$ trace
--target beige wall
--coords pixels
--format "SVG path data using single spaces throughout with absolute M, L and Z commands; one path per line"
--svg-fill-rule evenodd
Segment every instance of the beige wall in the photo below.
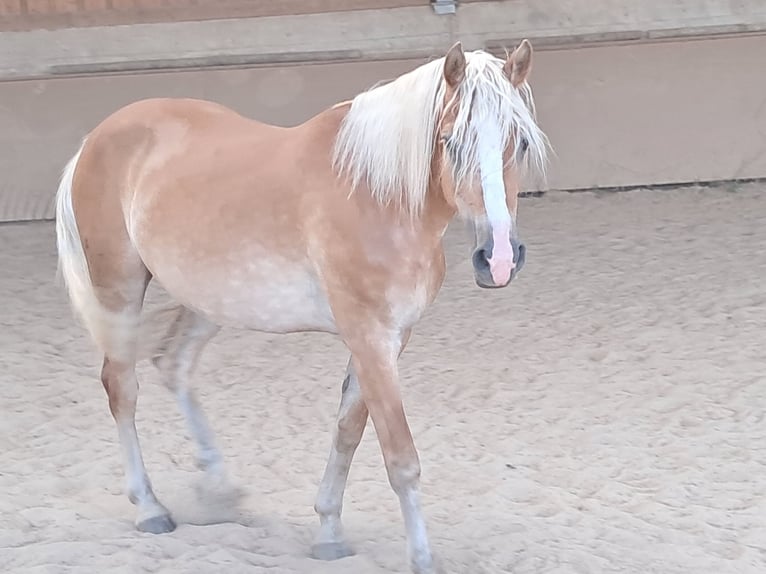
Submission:
M 763 73 L 766 36 L 542 51 L 537 54 L 532 79 L 541 121 L 558 153 L 550 169 L 549 187 L 562 189 L 711 180 L 766 176 L 766 77 Z M 81 136 L 115 108 L 140 98 L 159 95 L 192 96 L 217 100 L 255 118 L 283 125 L 298 123 L 327 106 L 347 98 L 381 79 L 398 75 L 424 60 L 407 60 L 244 69 L 47 79 L 0 83 L 0 220 L 50 217 L 56 181 L 64 162 L 75 150 Z
M 436 15 L 426 0 L 263 0 L 220 0 L 209 13 L 210 1 L 188 8 L 189 0 L 0 0 L 0 189 L 0 220 L 50 217 L 52 194 L 61 168 L 83 134 L 114 109 L 138 98 L 160 95 L 194 96 L 216 100 L 263 121 L 292 125 L 382 79 L 393 77 L 444 51 L 457 39 L 468 49 L 509 47 L 528 36 L 537 49 L 533 81 L 541 120 L 556 149 L 548 186 L 561 189 L 639 185 L 766 176 L 766 119 L 764 65 L 766 50 L 766 2 L 759 0 L 537 0 L 461 1 L 455 16 Z M 127 26 L 99 26 L 122 17 L 140 23 Z

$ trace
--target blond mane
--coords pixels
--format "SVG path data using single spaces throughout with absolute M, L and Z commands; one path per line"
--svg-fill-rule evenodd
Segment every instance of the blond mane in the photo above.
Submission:
M 384 85 L 373 88 L 356 96 L 340 128 L 334 147 L 333 164 L 340 174 L 348 176 L 354 189 L 363 181 L 375 199 L 383 204 L 394 202 L 413 214 L 419 213 L 425 201 L 431 176 L 431 166 L 438 123 L 443 111 L 446 86 L 443 77 L 444 57 L 425 64 Z M 465 53 L 467 64 L 464 80 L 454 101 L 458 107 L 454 129 L 447 146 L 456 183 L 460 185 L 478 175 L 478 158 L 477 154 L 478 128 L 485 120 L 497 122 L 508 145 L 513 137 L 514 149 L 519 149 L 523 140 L 528 150 L 524 157 L 524 164 L 543 175 L 548 151 L 548 140 L 536 123 L 531 88 L 525 83 L 515 89 L 502 70 L 504 61 L 482 51 Z

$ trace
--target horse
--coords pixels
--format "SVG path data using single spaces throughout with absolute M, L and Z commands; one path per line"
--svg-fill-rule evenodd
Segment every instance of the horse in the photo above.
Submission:
M 445 276 L 443 237 L 450 222 L 458 218 L 473 224 L 476 245 L 471 255 L 476 285 L 488 289 L 506 287 L 524 266 L 526 250 L 517 231 L 516 216 L 521 176 L 534 172 L 543 175 L 550 143 L 538 123 L 528 75 L 532 65 L 532 45 L 526 39 L 502 59 L 482 50 L 464 51 L 459 41 L 442 56 L 324 110 L 297 126 L 281 127 L 259 122 L 214 102 L 182 98 L 154 98 L 137 101 L 116 110 L 82 138 L 79 149 L 64 168 L 56 195 L 56 237 L 59 276 L 63 278 L 71 307 L 103 357 L 101 376 L 122 451 L 128 499 L 136 506 L 135 528 L 160 535 L 177 527 L 170 513 L 155 495 L 143 461 L 135 424 L 143 304 L 147 287 L 154 278 L 171 297 L 174 304 L 166 334 L 150 355 L 178 402 L 198 451 L 199 466 L 212 476 L 225 476 L 223 462 L 204 414 L 188 382 L 205 344 L 226 324 L 276 334 L 310 331 L 338 335 L 350 352 L 329 456 L 314 505 L 319 521 L 313 557 L 330 560 L 350 555 L 340 518 L 348 472 L 369 416 L 372 420 L 391 487 L 400 502 L 411 572 L 425 574 L 437 571 L 419 498 L 420 461 L 403 408 L 396 364 L 424 310 L 436 297 Z

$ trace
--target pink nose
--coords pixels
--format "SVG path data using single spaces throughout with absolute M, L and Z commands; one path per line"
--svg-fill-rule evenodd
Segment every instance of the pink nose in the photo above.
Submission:
M 490 266 L 490 273 L 495 284 L 499 286 L 506 285 L 510 280 L 512 272 L 515 266 L 513 259 L 491 257 L 488 261 Z
M 493 230 L 493 244 L 492 255 L 488 260 L 492 277 L 496 286 L 505 286 L 510 280 L 512 271 L 515 267 L 513 250 L 509 235 L 509 229 L 501 229 L 497 230 Z

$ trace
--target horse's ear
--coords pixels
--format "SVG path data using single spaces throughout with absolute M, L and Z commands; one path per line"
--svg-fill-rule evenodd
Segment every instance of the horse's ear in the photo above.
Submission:
M 533 52 L 531 44 L 526 38 L 519 45 L 511 54 L 506 61 L 503 68 L 506 75 L 514 87 L 521 85 L 527 78 L 532 66 L 532 56 Z
M 456 42 L 447 53 L 444 62 L 444 78 L 448 85 L 453 88 L 457 87 L 463 80 L 465 76 L 466 60 L 465 55 L 463 51 L 461 42 Z

